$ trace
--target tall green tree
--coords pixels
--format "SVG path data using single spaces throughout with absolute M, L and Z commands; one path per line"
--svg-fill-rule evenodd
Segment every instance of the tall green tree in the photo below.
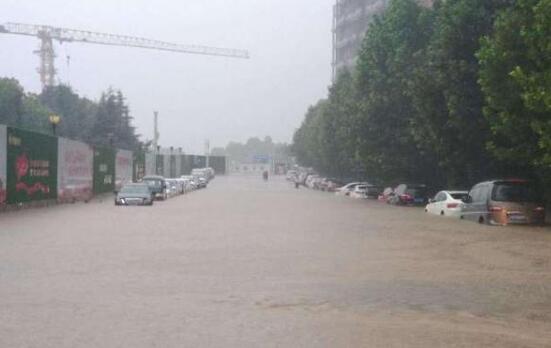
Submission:
M 135 132 L 135 128 L 132 125 L 132 117 L 130 116 L 129 109 L 121 92 L 110 89 L 107 92 L 103 93 L 97 106 L 97 110 L 88 137 L 88 141 L 97 145 L 107 145 L 130 150 L 140 149 L 140 142 L 138 137 Z
M 410 180 L 426 181 L 433 171 L 429 158 L 417 147 L 411 126 L 415 111 L 407 87 L 412 78 L 415 64 L 414 57 L 425 47 L 430 35 L 427 25 L 423 20 L 425 12 L 430 10 L 420 6 L 414 0 L 393 0 L 384 14 L 375 20 L 369 28 L 360 53 L 357 66 L 358 80 L 358 93 L 360 97 L 360 112 L 361 156 L 369 174 L 392 181 Z
M 431 38 L 418 64 L 409 90 L 413 99 L 416 115 L 413 126 L 416 141 L 419 147 L 428 153 L 432 152 L 435 157 L 436 167 L 442 172 L 443 184 L 454 185 L 467 185 L 488 176 L 494 169 L 492 159 L 485 146 L 490 134 L 489 125 L 483 115 L 484 96 L 477 82 L 479 66 L 476 54 L 480 47 L 480 38 L 492 31 L 494 20 L 500 10 L 511 5 L 512 0 L 448 0 L 436 2 L 432 13 Z
M 542 173 L 549 173 L 551 166 L 551 45 L 549 44 L 551 35 L 551 0 L 517 0 L 514 6 L 504 11 L 497 19 L 493 33 L 482 39 L 482 46 L 478 55 L 480 62 L 480 84 L 485 94 L 485 114 L 491 127 L 492 135 L 489 147 L 493 155 L 512 166 L 521 165 Z
M 14 126 L 23 126 L 24 104 L 24 99 L 25 95 L 23 89 L 16 79 L 0 78 L 0 124 L 4 124 Z
M 64 137 L 79 140 L 86 140 L 90 131 L 91 124 L 93 120 L 96 109 L 93 103 L 75 93 L 70 86 L 62 85 L 57 86 L 51 86 L 44 89 L 40 96 L 41 103 L 49 108 L 52 113 L 58 114 L 61 118 L 61 122 L 57 128 L 57 134 Z

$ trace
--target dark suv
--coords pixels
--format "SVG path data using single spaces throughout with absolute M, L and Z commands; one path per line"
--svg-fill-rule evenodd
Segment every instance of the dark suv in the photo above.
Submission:
M 427 204 L 428 198 L 427 188 L 426 185 L 414 184 L 401 184 L 394 189 L 394 194 L 388 200 L 388 204 L 401 205 L 423 205 Z

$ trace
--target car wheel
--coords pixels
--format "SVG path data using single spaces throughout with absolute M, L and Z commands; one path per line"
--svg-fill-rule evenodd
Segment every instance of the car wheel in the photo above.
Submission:
M 441 211 L 440 215 L 443 216 L 445 215 L 444 211 Z
M 480 224 L 484 224 L 485 222 L 485 220 L 481 215 L 478 220 L 478 221 Z

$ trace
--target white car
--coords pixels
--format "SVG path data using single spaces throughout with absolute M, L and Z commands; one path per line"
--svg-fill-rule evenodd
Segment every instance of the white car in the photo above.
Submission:
M 336 194 L 339 195 L 350 196 L 351 194 L 358 185 L 362 185 L 364 183 L 358 182 L 353 182 L 355 183 L 350 183 L 338 189 L 337 188 Z
M 363 199 L 367 198 L 367 185 L 356 185 L 354 189 L 350 194 L 350 197 L 359 199 Z
M 429 200 L 429 203 L 424 210 L 428 213 L 436 215 L 456 217 L 460 217 L 462 212 L 463 204 L 463 199 L 468 196 L 468 191 L 441 191 L 436 194 L 434 198 Z

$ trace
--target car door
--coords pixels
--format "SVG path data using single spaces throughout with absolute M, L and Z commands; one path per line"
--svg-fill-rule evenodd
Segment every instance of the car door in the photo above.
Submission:
M 438 198 L 440 194 L 440 191 L 439 194 L 438 192 L 427 206 L 427 211 L 432 214 L 436 214 L 436 212 L 438 208 Z
M 446 192 L 441 192 L 437 195 L 436 199 L 436 203 L 435 206 L 436 210 L 435 213 L 437 214 L 441 214 L 446 208 L 447 200 L 448 196 Z
M 462 217 L 466 219 L 472 220 L 476 219 L 474 217 L 476 209 L 476 201 L 478 198 L 480 187 L 477 185 L 472 188 L 469 192 L 468 197 L 468 201 L 464 204 L 463 209 Z

